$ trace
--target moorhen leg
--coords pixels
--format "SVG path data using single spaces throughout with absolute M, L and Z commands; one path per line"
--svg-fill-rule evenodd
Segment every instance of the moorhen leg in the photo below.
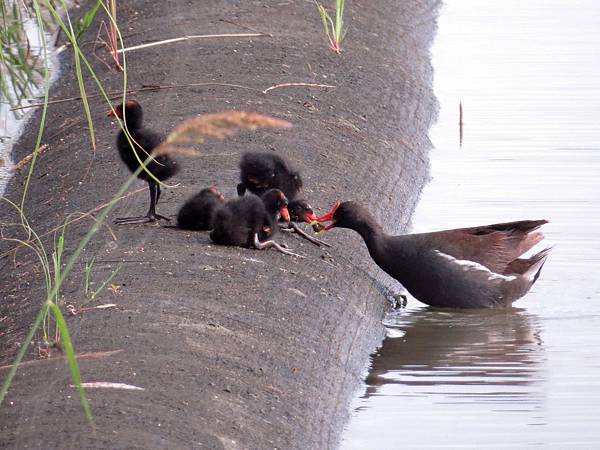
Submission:
M 314 244 L 318 246 L 322 245 L 327 247 L 331 247 L 331 245 L 321 240 L 316 238 L 309 235 L 300 228 L 297 223 L 291 222 L 285 227 L 281 227 L 281 231 L 296 233 L 305 239 Z
M 272 247 L 276 248 L 280 252 L 291 256 L 295 256 L 300 258 L 304 258 L 304 256 L 294 253 L 289 250 L 285 249 L 284 247 L 273 240 L 269 240 L 262 242 L 259 241 L 258 233 L 254 235 L 254 247 L 259 250 L 266 249 Z
M 139 216 L 119 218 L 115 219 L 115 224 L 129 224 L 148 223 L 152 223 L 160 219 L 164 220 L 169 221 L 170 219 L 164 216 L 160 215 L 156 213 L 156 205 L 160 196 L 160 187 L 157 183 L 153 181 L 148 182 L 150 194 L 150 207 L 146 216 Z

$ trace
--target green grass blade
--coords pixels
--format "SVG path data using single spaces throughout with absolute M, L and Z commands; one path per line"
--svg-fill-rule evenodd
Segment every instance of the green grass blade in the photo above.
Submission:
M 4 400 L 19 366 L 29 348 L 29 346 L 32 341 L 35 334 L 47 312 L 49 307 L 46 302 L 38 314 L 22 346 L 17 355 L 13 364 L 0 389 L 0 407 Z
M 343 17 L 345 4 L 345 0 L 336 0 L 336 10 L 335 33 L 335 38 L 339 46 L 342 42 L 344 35 L 344 30 Z
M 78 364 L 75 355 L 71 339 L 70 338 L 69 331 L 59 306 L 54 303 L 50 303 L 50 307 L 52 311 L 62 337 L 62 347 L 66 355 L 69 364 L 72 377 L 75 385 L 79 393 L 80 399 L 84 409 L 87 418 L 93 428 L 95 428 L 95 424 L 90 406 L 81 383 L 81 376 Z
M 97 290 L 93 292 L 91 296 L 91 300 L 93 300 L 103 291 L 106 286 L 117 274 L 120 270 L 122 266 L 121 262 L 117 267 L 101 285 Z
M 37 153 L 35 150 L 40 147 L 43 136 L 48 108 L 49 90 L 49 71 L 48 62 L 49 58 L 46 44 L 44 23 L 39 5 L 38 0 L 34 0 L 33 4 L 35 12 L 40 42 L 42 43 L 44 66 L 44 103 L 41 116 L 33 157 L 31 162 L 26 180 L 24 185 L 20 208 L 21 220 L 23 224 L 24 218 L 24 210 L 29 186 L 33 173 L 37 159 Z
M 85 263 L 84 272 L 85 276 L 84 277 L 84 291 L 86 295 L 87 296 L 90 291 L 91 287 L 91 274 L 95 259 L 95 257 L 93 257 L 90 261 Z
M 68 11 L 68 6 L 64 0 L 61 0 L 61 3 L 66 12 L 66 17 L 68 25 L 68 31 L 63 29 L 74 49 L 74 55 L 76 74 L 81 95 L 81 98 L 86 116 L 93 151 L 96 151 L 96 141 L 92 117 L 87 97 L 83 75 L 81 68 L 80 51 L 77 41 L 76 34 L 73 28 Z M 48 0 L 44 1 L 48 4 Z
M 101 94 L 104 98 L 108 105 L 112 105 L 111 101 L 89 62 L 78 46 L 74 46 L 74 51 L 80 55 L 81 59 L 99 88 Z M 56 10 L 48 2 L 48 0 L 45 0 L 47 6 L 52 15 L 65 34 L 71 39 L 73 37 L 69 35 L 69 31 Z M 143 161 L 135 151 L 134 154 L 142 168 L 153 180 L 162 185 L 164 184 L 154 176 L 146 167 L 148 160 Z M 125 101 L 127 89 L 127 75 L 125 54 L 123 52 L 123 84 L 123 102 Z M 102 2 L 102 6 L 107 13 L 111 21 L 114 25 L 118 35 L 120 45 L 123 46 L 122 36 L 112 16 L 106 6 Z M 126 130 L 126 124 L 119 119 L 119 124 L 123 130 Z M 133 149 L 133 142 L 127 132 L 126 136 L 130 145 Z
M 76 32 L 75 39 L 78 40 L 85 31 L 87 31 L 95 18 L 103 0 L 98 0 L 93 8 L 86 13 L 78 22 L 76 28 Z

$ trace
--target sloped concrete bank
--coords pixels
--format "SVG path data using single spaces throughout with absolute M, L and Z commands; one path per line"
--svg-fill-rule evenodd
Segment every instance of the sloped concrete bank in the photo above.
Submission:
M 123 262 L 121 270 L 95 304 L 116 303 L 118 308 L 85 312 L 67 318 L 77 352 L 120 352 L 80 361 L 84 381 L 118 382 L 143 387 L 144 392 L 94 388 L 87 391 L 99 430 L 91 433 L 63 360 L 37 361 L 21 368 L 0 411 L 0 445 L 18 448 L 335 448 L 348 414 L 348 403 L 359 385 L 369 353 L 378 345 L 383 334 L 381 320 L 387 306 L 380 287 L 390 282 L 375 268 L 357 235 L 341 230 L 325 236 L 335 248 L 322 250 L 287 235 L 284 241 L 307 257 L 301 260 L 274 253 L 213 246 L 206 233 L 190 233 L 156 226 L 108 226 L 91 241 L 63 291 L 65 302 L 79 305 L 84 301 L 83 264 L 95 256 L 94 277 L 98 284 Z M 347 6 L 348 33 L 342 56 L 329 51 L 312 2 L 227 1 L 122 2 L 118 18 L 128 46 L 186 35 L 246 32 L 235 24 L 272 34 L 266 37 L 194 40 L 128 52 L 129 87 L 221 83 L 142 92 L 134 96 L 145 106 L 147 125 L 164 132 L 193 114 L 231 109 L 258 111 L 293 122 L 293 130 L 245 133 L 229 141 L 207 143 L 200 159 L 188 160 L 175 180 L 180 186 L 164 191 L 158 211 L 173 216 L 184 199 L 202 187 L 216 183 L 228 197 L 234 197 L 239 155 L 246 150 L 273 151 L 290 159 L 303 173 L 306 197 L 322 212 L 337 200 L 354 199 L 368 204 L 389 232 L 404 231 L 427 175 L 428 130 L 436 114 L 428 49 L 434 32 L 437 2 L 430 0 L 351 1 Z M 32 178 L 26 213 L 37 233 L 46 233 L 62 223 L 69 213 L 85 212 L 108 201 L 127 176 L 114 147 L 116 128 L 103 116 L 107 106 L 97 99 L 92 101 L 99 150 L 92 152 L 80 105 L 73 101 L 52 105 L 43 142 L 49 145 Z M 3 364 L 9 364 L 45 296 L 43 277 L 34 255 L 22 249 L 11 253 L 14 243 L 3 241 L 0 260 L 2 288 L 0 308 Z M 52 96 L 61 98 L 79 95 L 71 60 L 66 60 Z M 121 201 L 111 217 L 146 211 L 146 189 Z M 96 58 L 90 58 L 107 89 L 119 90 L 121 78 Z M 67 227 L 67 254 L 93 223 L 85 218 Z M 32 151 L 39 115 L 16 149 L 15 161 Z M 4 205 L 0 214 L 3 236 L 15 235 L 18 218 Z M 26 174 L 17 174 L 6 195 L 16 201 L 21 195 Z M 336 88 L 282 87 L 261 93 L 270 86 L 296 82 L 332 85 Z M 28 359 L 39 357 L 33 345 Z M 51 246 L 52 233 L 44 239 Z

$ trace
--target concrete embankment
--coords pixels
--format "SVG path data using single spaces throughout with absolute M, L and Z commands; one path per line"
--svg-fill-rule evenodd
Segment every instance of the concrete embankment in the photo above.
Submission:
M 112 290 L 105 290 L 95 304 L 116 303 L 118 308 L 85 312 L 67 319 L 77 353 L 120 351 L 109 356 L 80 359 L 83 381 L 118 382 L 142 387 L 146 390 L 87 389 L 99 431 L 91 433 L 64 361 L 37 361 L 21 368 L 0 411 L 1 446 L 24 448 L 335 448 L 347 417 L 349 400 L 359 386 L 369 354 L 380 343 L 386 301 L 379 287 L 389 283 L 372 263 L 360 238 L 348 230 L 338 230 L 324 237 L 335 247 L 323 250 L 289 235 L 282 239 L 307 259 L 297 259 L 274 252 L 212 246 L 206 233 L 192 233 L 154 226 L 115 226 L 108 222 L 88 246 L 62 292 L 66 303 L 81 304 L 85 299 L 83 287 L 84 262 L 95 258 L 93 277 L 100 283 L 122 262 Z M 321 213 L 338 200 L 355 199 L 367 204 L 390 233 L 405 230 L 427 173 L 428 130 L 436 114 L 428 49 L 434 32 L 437 1 L 349 1 L 345 16 L 350 27 L 341 56 L 329 51 L 317 12 L 311 2 L 134 1 L 120 4 L 119 21 L 127 46 L 186 35 L 247 32 L 233 23 L 271 34 L 260 38 L 199 39 L 133 51 L 127 54 L 129 87 L 206 84 L 142 92 L 135 96 L 145 107 L 147 126 L 165 132 L 190 115 L 232 109 L 256 111 L 291 121 L 292 130 L 247 132 L 228 141 L 206 143 L 201 158 L 185 160 L 175 188 L 165 190 L 158 208 L 162 214 L 174 215 L 184 199 L 201 188 L 216 183 L 229 198 L 235 195 L 239 155 L 246 150 L 273 151 L 286 157 L 304 174 L 305 196 Z M 108 201 L 128 175 L 115 150 L 116 128 L 103 115 L 108 106 L 95 98 L 92 103 L 99 149 L 92 153 L 81 105 L 74 101 L 52 105 L 43 142 L 50 146 L 36 166 L 29 191 L 26 212 L 31 225 L 52 245 L 52 229 L 63 223 L 68 214 L 89 211 Z M 2 241 L 0 308 L 3 364 L 9 365 L 45 296 L 44 280 L 35 256 L 23 249 L 11 253 L 14 242 Z M 144 213 L 147 207 L 147 190 L 141 182 L 129 191 L 141 190 L 121 201 L 110 217 Z M 56 83 L 51 96 L 61 98 L 79 95 L 71 59 L 63 60 L 64 77 Z M 119 90 L 122 78 L 92 55 L 91 60 L 106 89 Z M 67 256 L 93 222 L 84 218 L 67 228 Z M 39 114 L 16 149 L 15 161 L 32 151 Z M 26 173 L 15 176 L 6 193 L 13 201 L 21 197 Z M 0 212 L 4 236 L 19 234 L 8 223 L 19 221 L 5 206 Z M 336 88 L 282 87 L 263 93 L 270 86 L 296 82 L 332 85 Z M 39 357 L 33 345 L 28 359 Z

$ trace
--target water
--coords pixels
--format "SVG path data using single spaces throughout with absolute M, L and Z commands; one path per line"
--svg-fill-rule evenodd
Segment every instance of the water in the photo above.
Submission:
M 14 163 L 11 157 L 12 148 L 19 138 L 25 126 L 32 115 L 34 109 L 11 111 L 11 103 L 0 94 L 0 196 L 2 196 L 13 171 Z M 42 57 L 43 53 L 43 47 L 36 20 L 33 18 L 23 17 L 23 28 L 29 41 L 29 48 L 33 58 Z M 50 73 L 50 84 L 59 76 L 58 69 L 59 65 L 57 56 L 53 49 L 54 36 L 49 33 L 45 34 L 46 45 L 49 57 L 48 61 Z M 39 102 L 38 96 L 43 96 L 44 90 L 43 74 L 37 81 L 38 85 L 30 84 L 31 98 L 20 99 L 20 106 Z M 12 104 L 14 104 L 17 96 L 13 95 Z M 12 68 L 18 72 L 19 68 Z M 44 64 L 40 62 L 42 69 Z
M 410 298 L 409 307 L 387 318 L 395 338 L 387 338 L 373 365 L 364 395 L 355 401 L 353 418 L 345 432 L 342 449 L 458 448 L 600 448 L 600 257 L 600 1 L 543 0 L 488 2 L 472 0 L 447 0 L 441 11 L 438 34 L 432 50 L 435 73 L 435 91 L 441 105 L 439 121 L 430 134 L 436 148 L 431 155 L 433 180 L 425 189 L 412 226 L 415 232 L 530 218 L 546 218 L 552 222 L 542 228 L 554 249 L 536 286 L 509 311 L 435 312 Z M 458 106 L 461 100 L 464 106 L 463 142 L 460 146 Z

